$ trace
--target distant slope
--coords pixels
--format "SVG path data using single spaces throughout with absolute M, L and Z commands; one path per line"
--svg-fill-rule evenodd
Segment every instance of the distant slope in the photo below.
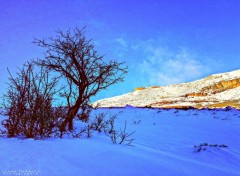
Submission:
M 177 84 L 166 86 L 155 86 L 143 88 L 137 88 L 132 92 L 122 95 L 110 98 L 100 100 L 93 103 L 92 106 L 97 107 L 123 107 L 127 105 L 138 107 L 170 108 L 187 108 L 189 107 L 202 108 L 206 107 L 211 108 L 219 108 L 229 106 L 240 108 L 240 70 L 235 70 L 235 71 L 217 74 L 212 75 L 199 80 L 187 83 Z

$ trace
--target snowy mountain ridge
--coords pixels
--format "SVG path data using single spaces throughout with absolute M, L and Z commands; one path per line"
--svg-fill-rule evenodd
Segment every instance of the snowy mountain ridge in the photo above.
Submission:
M 236 70 L 230 72 L 215 74 L 206 77 L 195 81 L 186 83 L 170 85 L 166 86 L 154 86 L 143 88 L 137 88 L 132 92 L 118 96 L 113 97 L 100 100 L 97 101 L 92 104 L 93 107 L 124 107 L 127 105 L 138 107 L 168 108 L 186 108 L 190 107 L 199 108 L 220 108 L 228 106 L 231 106 L 236 108 L 240 108 L 240 70 Z

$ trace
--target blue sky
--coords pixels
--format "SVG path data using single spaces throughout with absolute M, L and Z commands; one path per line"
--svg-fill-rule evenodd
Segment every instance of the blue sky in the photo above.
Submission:
M 16 0 L 14 1 L 4 1 L 0 2 L 0 85 L 0 94 L 4 92 L 6 88 L 5 82 L 7 81 L 7 67 L 13 72 L 25 62 L 32 58 L 42 57 L 42 50 L 32 43 L 34 38 L 41 38 L 51 36 L 58 29 L 66 30 L 70 28 L 87 26 L 87 36 L 93 39 L 99 52 L 106 55 L 106 59 L 116 59 L 120 61 L 125 61 L 129 68 L 129 73 L 126 75 L 125 82 L 114 86 L 96 96 L 92 101 L 105 97 L 109 97 L 132 91 L 136 87 L 144 86 L 163 85 L 191 81 L 205 76 L 210 74 L 229 71 L 240 68 L 240 1 L 236 0 L 125 0 L 80 0 L 76 1 L 58 0 L 35 0 L 31 1 L 23 0 Z

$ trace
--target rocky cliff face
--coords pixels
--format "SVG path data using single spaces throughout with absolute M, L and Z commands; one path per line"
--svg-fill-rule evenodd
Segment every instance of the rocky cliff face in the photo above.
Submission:
M 187 107 L 203 108 L 207 107 L 212 108 L 220 108 L 228 106 L 231 106 L 236 108 L 240 108 L 240 69 L 235 71 L 212 75 L 202 79 L 192 82 L 180 84 L 171 85 L 167 86 L 161 86 L 143 87 L 137 88 L 132 92 L 119 96 L 106 99 L 100 100 L 92 104 L 95 107 L 123 107 L 129 105 L 139 107 L 169 108 L 189 108 Z
M 228 90 L 236 88 L 240 86 L 240 79 L 238 78 L 236 79 L 228 80 L 224 81 L 220 81 L 212 84 L 213 85 L 207 86 L 205 87 L 200 90 L 200 92 L 195 92 L 184 95 L 187 97 L 192 96 L 198 96 L 196 97 L 203 96 L 207 96 L 209 94 L 214 94 L 222 92 Z

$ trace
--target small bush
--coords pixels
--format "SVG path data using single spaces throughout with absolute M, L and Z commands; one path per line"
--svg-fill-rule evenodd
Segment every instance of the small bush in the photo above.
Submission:
M 65 109 L 61 107 L 56 108 L 52 108 L 53 96 L 56 92 L 54 88 L 57 83 L 58 79 L 54 78 L 50 79 L 48 70 L 46 70 L 41 67 L 39 72 L 37 73 L 34 72 L 34 67 L 31 63 L 27 63 L 17 74 L 16 78 L 13 77 L 10 72 L 9 85 L 8 91 L 4 96 L 4 107 L 6 111 L 5 115 L 9 118 L 2 121 L 2 125 L 7 129 L 6 133 L 8 137 L 38 138 L 42 138 L 49 137 L 57 131 L 62 118 L 64 118 L 65 114 Z
M 107 124 L 106 128 L 105 129 L 105 133 L 112 134 L 110 133 L 114 132 L 115 128 L 115 121 L 117 118 L 117 114 L 113 114 L 115 115 L 110 115 L 109 119 L 108 119 L 106 124 Z
M 228 146 L 224 144 L 219 144 L 221 145 L 217 144 L 213 144 L 203 143 L 199 145 L 197 146 L 198 145 L 194 145 L 194 152 L 198 152 L 205 151 L 208 149 L 213 148 L 227 148 Z
M 129 138 L 136 132 L 128 133 L 127 130 L 127 121 L 125 122 L 123 130 L 121 127 L 119 130 L 116 130 L 115 127 L 115 121 L 117 118 L 117 114 L 111 115 L 107 118 L 107 113 L 99 113 L 101 114 L 97 114 L 92 121 L 88 122 L 87 123 L 83 128 L 81 128 L 79 132 L 73 131 L 73 132 L 72 136 L 75 138 L 79 138 L 83 136 L 83 134 L 85 134 L 87 138 L 91 138 L 93 136 L 93 132 L 96 131 L 99 133 L 104 132 L 111 140 L 113 144 L 121 144 L 132 145 L 132 143 L 134 140 L 133 138 Z
M 141 122 L 141 120 L 133 120 L 133 124 L 136 125 L 140 124 Z
M 129 138 L 136 132 L 127 133 L 126 130 L 127 125 L 127 121 L 125 121 L 124 128 L 119 130 L 114 130 L 110 133 L 109 133 L 106 135 L 110 137 L 112 142 L 114 143 L 112 144 L 121 144 L 132 145 L 132 143 L 134 140 L 133 138 Z
M 101 113 L 97 115 L 96 115 L 94 119 L 91 123 L 91 127 L 92 126 L 94 130 L 98 131 L 99 133 L 103 131 L 105 131 L 105 129 L 107 126 L 109 122 L 108 120 L 105 120 L 106 113 Z
M 83 105 L 85 106 L 82 106 L 80 110 L 81 110 L 81 112 L 77 114 L 77 118 L 82 121 L 84 122 L 88 122 L 90 115 L 91 111 L 91 107 L 87 105 Z

